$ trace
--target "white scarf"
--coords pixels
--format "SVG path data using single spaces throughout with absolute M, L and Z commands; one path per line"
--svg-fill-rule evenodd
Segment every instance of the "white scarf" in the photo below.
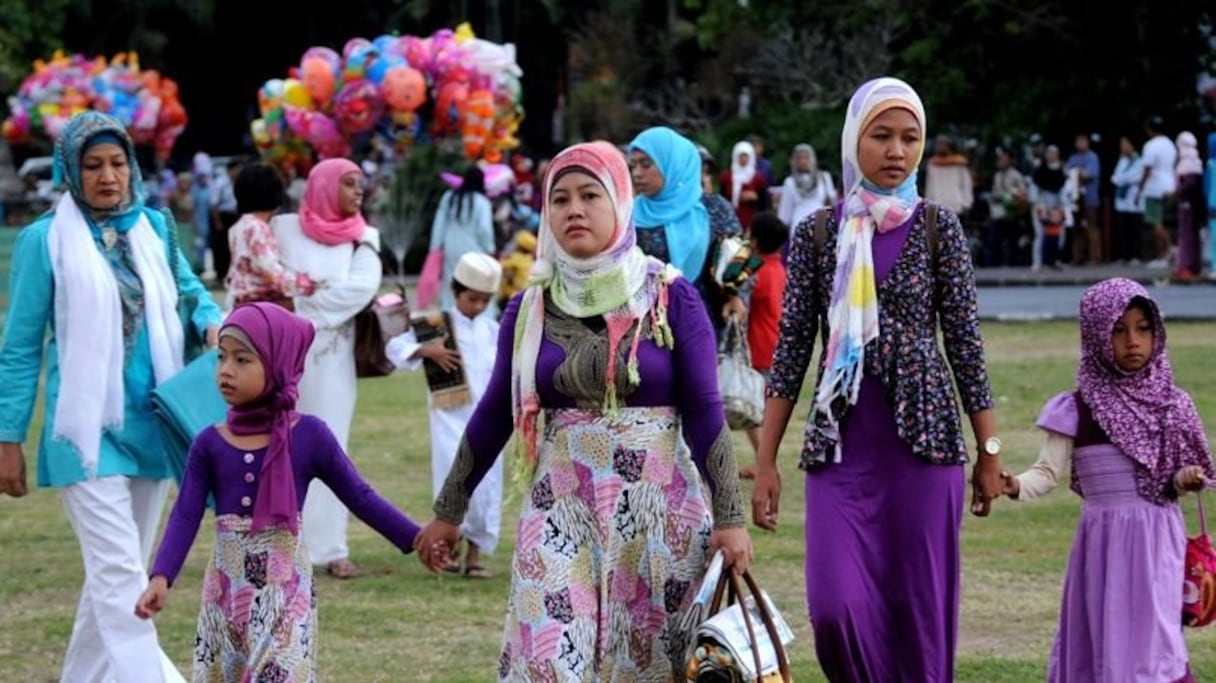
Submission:
M 94 241 L 87 221 L 69 194 L 63 195 L 56 207 L 47 237 L 54 282 L 54 319 L 61 388 L 55 408 L 53 437 L 69 441 L 77 450 L 87 476 L 96 477 L 103 430 L 122 430 L 124 419 L 124 348 L 121 302 L 116 277 Z M 161 383 L 183 368 L 184 333 L 176 311 L 177 293 L 174 275 L 168 266 L 166 246 L 143 214 L 128 233 L 135 269 L 143 285 L 144 315 L 156 383 Z
M 740 141 L 734 147 L 732 153 L 732 164 L 731 168 L 732 176 L 732 204 L 737 208 L 740 203 L 740 196 L 743 186 L 751 182 L 756 174 L 756 155 L 754 147 L 750 142 Z M 739 156 L 745 152 L 748 156 L 748 163 L 744 165 L 739 163 Z

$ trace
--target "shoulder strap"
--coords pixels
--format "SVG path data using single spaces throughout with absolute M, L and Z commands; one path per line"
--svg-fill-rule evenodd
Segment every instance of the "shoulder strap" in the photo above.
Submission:
M 925 223 L 926 237 L 931 264 L 936 264 L 936 259 L 938 236 L 937 226 L 938 206 L 936 202 L 927 201 L 925 205 Z
M 813 232 L 814 246 L 815 248 L 814 253 L 816 258 L 818 258 L 826 238 L 826 227 L 828 215 L 828 210 L 825 208 L 821 208 L 815 211 Z

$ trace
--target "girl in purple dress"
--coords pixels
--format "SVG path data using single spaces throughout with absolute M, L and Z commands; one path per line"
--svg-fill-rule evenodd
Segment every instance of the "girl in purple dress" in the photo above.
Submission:
M 727 566 L 746 570 L 751 553 L 730 436 L 714 371 L 716 344 L 706 311 L 694 287 L 666 264 L 643 254 L 636 244 L 631 184 L 624 156 L 607 142 L 571 146 L 553 159 L 545 178 L 538 255 L 532 286 L 509 302 L 501 322 L 497 361 L 489 383 L 467 427 L 454 462 L 434 506 L 436 516 L 418 536 L 419 557 L 433 570 L 446 566 L 445 547 L 455 547 L 471 496 L 514 432 L 514 482 L 527 488 L 518 525 L 503 645 L 497 665 L 498 681 L 673 681 L 684 669 L 685 645 L 679 625 L 703 578 L 709 553 L 721 547 Z M 689 449 L 676 448 L 682 433 Z
M 956 215 L 942 206 L 936 211 L 936 247 L 930 248 L 925 205 L 917 193 L 916 177 L 926 127 L 922 101 L 911 87 L 896 78 L 882 78 L 865 83 L 850 100 L 842 138 L 844 201 L 827 219 L 822 245 L 817 248 L 813 229 L 797 230 L 790 252 L 789 274 L 758 451 L 752 515 L 757 526 L 775 531 L 781 486 L 776 467 L 777 450 L 799 395 L 817 335 L 824 345 L 800 466 L 806 470 L 806 590 L 818 661 L 830 681 L 856 683 L 941 683 L 953 680 L 960 591 L 960 541 L 967 449 L 951 381 L 951 370 L 981 452 L 974 471 L 973 513 L 986 516 L 991 498 L 1000 494 L 1000 449 L 979 328 L 975 286 L 966 238 Z M 941 325 L 949 367 L 936 342 L 937 322 Z
M 1190 396 L 1175 385 L 1165 350 L 1166 333 L 1157 307 L 1141 284 L 1117 277 L 1097 284 L 1084 293 L 1080 307 L 1082 346 L 1076 389 L 1048 400 L 1037 423 L 1047 434 L 1036 465 L 1016 477 L 1003 473 L 1004 493 L 1017 500 L 1036 498 L 1051 491 L 1066 471 L 1072 488 L 1084 501 L 1065 577 L 1059 628 L 1049 661 L 1048 680 L 1053 683 L 1125 682 L 1166 683 L 1192 680 L 1181 624 L 1186 527 L 1176 498 L 1183 492 L 1201 490 L 1214 476 L 1205 432 Z
M 147 586 L 134 609 L 145 620 L 159 612 L 195 538 L 210 495 L 214 497 L 217 534 L 213 559 L 207 568 L 195 642 L 193 679 L 198 683 L 235 683 L 239 681 L 312 681 L 316 679 L 316 610 L 311 563 L 299 536 L 299 514 L 311 479 L 322 479 L 354 513 L 405 553 L 411 552 L 418 527 L 365 483 L 328 428 L 319 418 L 295 413 L 297 387 L 315 331 L 310 322 L 268 302 L 239 305 L 220 328 L 218 389 L 230 406 L 226 422 L 206 429 L 193 442 L 179 496 L 166 527 Z

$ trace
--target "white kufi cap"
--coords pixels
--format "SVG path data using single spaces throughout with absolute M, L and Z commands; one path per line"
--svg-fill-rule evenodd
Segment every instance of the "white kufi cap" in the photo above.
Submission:
M 502 270 L 501 266 L 496 259 L 484 253 L 476 252 L 470 252 L 463 255 L 459 260 L 455 268 L 453 276 L 455 281 L 472 290 L 484 293 L 497 293 L 501 282 Z

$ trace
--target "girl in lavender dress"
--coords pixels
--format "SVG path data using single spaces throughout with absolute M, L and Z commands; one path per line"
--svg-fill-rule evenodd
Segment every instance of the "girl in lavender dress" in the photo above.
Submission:
M 1016 477 L 1004 472 L 1004 494 L 1021 501 L 1051 492 L 1064 472 L 1070 473 L 1071 487 L 1084 501 L 1064 583 L 1059 629 L 1049 661 L 1048 680 L 1053 683 L 1171 683 L 1192 680 L 1181 624 L 1186 527 L 1176 498 L 1183 492 L 1203 489 L 1214 473 L 1203 427 L 1190 396 L 1175 385 L 1165 350 L 1166 334 L 1158 308 L 1144 288 L 1131 280 L 1116 278 L 1096 284 L 1084 294 L 1080 307 L 1082 351 L 1075 390 L 1057 395 L 1046 403 L 1037 423 L 1047 434 L 1036 465 Z
M 196 536 L 210 494 L 215 500 L 217 535 L 214 556 L 206 572 L 195 643 L 193 680 L 197 683 L 232 683 L 248 681 L 290 681 L 305 683 L 316 680 L 316 609 L 311 562 L 299 536 L 299 514 L 311 479 L 324 480 L 348 508 L 405 553 L 411 552 L 418 527 L 365 483 L 327 426 L 319 418 L 294 412 L 298 384 L 314 334 L 312 324 L 276 305 L 262 302 L 239 305 L 220 328 L 220 361 L 217 377 L 220 392 L 230 406 L 226 422 L 203 430 L 192 445 L 184 478 L 152 569 L 150 582 L 136 605 L 136 615 L 146 619 L 159 612 Z
M 960 593 L 960 535 L 964 501 L 964 465 L 969 456 L 951 380 L 952 375 L 978 444 L 972 512 L 987 516 L 992 497 L 1001 495 L 999 446 L 979 324 L 976 291 L 966 238 L 957 216 L 943 206 L 936 212 L 936 250 L 929 248 L 928 212 L 916 189 L 926 124 L 922 100 L 908 84 L 890 77 L 864 83 L 850 100 L 842 137 L 844 199 L 827 218 L 823 244 L 816 246 L 813 228 L 796 231 L 790 252 L 787 284 L 757 456 L 752 518 L 760 528 L 776 530 L 781 486 L 775 460 L 818 337 L 824 345 L 800 465 L 806 472 L 806 589 L 818 660 L 829 681 L 855 683 L 943 683 L 953 680 Z M 945 345 L 944 358 L 936 335 L 939 320 Z

